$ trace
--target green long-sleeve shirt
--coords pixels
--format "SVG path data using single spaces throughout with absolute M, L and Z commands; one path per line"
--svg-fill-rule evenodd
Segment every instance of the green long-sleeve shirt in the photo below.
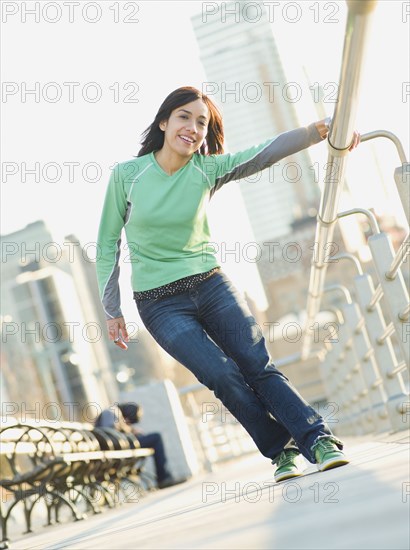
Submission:
M 282 159 L 322 140 L 315 124 L 281 134 L 261 144 L 235 154 L 211 155 L 194 154 L 188 163 L 171 176 L 163 171 L 152 153 L 118 164 L 112 171 L 107 190 L 98 233 L 98 252 L 96 264 L 99 289 L 103 306 L 108 319 L 122 316 L 120 304 L 119 277 L 119 262 L 121 247 L 121 232 L 124 227 L 128 246 L 124 260 L 132 263 L 132 291 L 143 291 L 158 287 L 187 276 L 207 271 L 219 265 L 209 243 L 211 239 L 206 210 L 209 198 L 226 183 L 252 175 Z

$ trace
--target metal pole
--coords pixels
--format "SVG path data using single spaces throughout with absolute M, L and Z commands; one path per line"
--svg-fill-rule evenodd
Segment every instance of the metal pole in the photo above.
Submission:
M 307 357 L 312 342 L 312 332 L 310 328 L 319 310 L 321 295 L 323 289 L 327 266 L 326 259 L 326 244 L 332 240 L 336 220 L 340 194 L 343 186 L 345 165 L 349 146 L 352 142 L 357 108 L 360 79 L 370 16 L 376 5 L 376 0 L 347 0 L 348 13 L 341 69 L 339 80 L 340 85 L 336 107 L 328 137 L 329 154 L 322 196 L 317 219 L 315 242 L 319 244 L 317 252 L 312 262 L 307 304 L 307 318 L 305 328 L 305 336 L 302 349 L 302 357 Z

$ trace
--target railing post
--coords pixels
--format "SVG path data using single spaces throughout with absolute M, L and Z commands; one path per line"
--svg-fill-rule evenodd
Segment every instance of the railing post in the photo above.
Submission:
M 348 397 L 343 390 L 343 376 L 337 360 L 341 350 L 340 340 L 332 344 L 326 355 L 320 368 L 322 379 L 326 389 L 328 397 L 328 401 L 335 404 L 338 408 L 338 421 L 335 430 L 338 434 L 349 433 L 357 429 L 352 419 L 352 414 Z M 359 434 L 362 432 L 356 432 Z
M 359 402 L 359 395 L 357 395 L 356 390 L 352 381 L 352 374 L 356 363 L 351 344 L 349 341 L 349 332 L 345 321 L 339 328 L 339 353 L 333 368 L 338 381 L 339 394 L 349 411 L 349 420 L 350 428 L 347 433 L 359 435 L 370 432 L 373 428 L 373 423 L 369 428 L 367 415 L 362 415 L 362 411 Z
M 352 298 L 348 289 L 341 285 L 330 285 L 324 289 L 324 292 L 338 291 L 342 293 L 345 303 L 341 309 L 341 316 L 344 320 L 339 327 L 339 335 L 340 351 L 337 359 L 335 375 L 339 378 L 339 386 L 341 390 L 341 397 L 346 398 L 349 402 L 352 413 L 352 420 L 354 429 L 357 430 L 360 424 L 362 427 L 362 433 L 368 433 L 374 431 L 377 424 L 376 412 L 372 408 L 372 402 L 369 397 L 369 393 L 360 366 L 357 356 L 354 341 L 355 334 L 351 329 L 351 316 L 350 311 L 355 307 L 352 303 Z M 355 262 L 357 269 L 361 270 L 360 264 Z
M 410 362 L 410 321 L 401 319 L 400 316 L 409 302 L 409 295 L 407 291 L 401 271 L 399 270 L 394 278 L 387 278 L 386 275 L 389 271 L 395 255 L 389 236 L 385 233 L 369 236 L 368 242 L 372 255 L 374 264 L 383 292 L 385 299 L 385 303 L 396 331 L 397 338 L 402 354 L 408 366 Z
M 407 220 L 407 221 L 410 226 L 410 163 L 406 162 L 399 167 L 395 169 L 394 176 L 395 181 L 397 189 Z
M 396 430 L 401 430 L 408 427 L 409 420 L 408 416 L 404 414 L 405 403 L 409 400 L 409 394 L 406 392 L 401 373 L 392 374 L 393 370 L 397 368 L 398 363 L 390 338 L 386 338 L 382 343 L 378 342 L 378 336 L 384 332 L 386 325 L 379 302 L 371 310 L 368 306 L 375 290 L 372 280 L 369 274 L 365 274 L 354 277 L 354 284 L 356 292 L 356 296 L 362 312 L 373 352 L 380 371 L 383 378 L 383 382 L 387 397 L 387 407 L 392 427 Z M 370 359 L 367 354 L 361 358 L 362 362 L 366 362 Z
M 394 178 L 399 196 L 408 222 L 410 226 L 410 164 L 407 160 L 405 152 L 401 142 L 396 135 L 391 132 L 383 130 L 372 131 L 361 136 L 361 143 L 365 142 L 372 139 L 383 137 L 392 141 L 396 148 L 401 162 L 401 166 L 397 167 L 394 172 Z
M 373 416 L 374 426 L 375 430 L 381 432 L 389 430 L 391 427 L 388 421 L 388 416 L 386 404 L 387 399 L 382 385 L 383 381 L 373 356 L 368 336 L 365 329 L 362 316 L 359 307 L 356 302 L 351 304 L 346 304 L 342 309 L 345 320 L 346 327 L 349 332 L 349 343 L 354 351 L 355 363 L 352 373 L 352 378 L 360 377 L 359 393 L 359 397 L 362 404 L 362 411 L 365 416 L 370 412 Z M 366 356 L 368 361 L 362 362 L 362 358 Z

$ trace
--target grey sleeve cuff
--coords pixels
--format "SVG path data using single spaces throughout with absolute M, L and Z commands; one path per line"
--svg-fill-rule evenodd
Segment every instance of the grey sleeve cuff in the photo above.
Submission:
M 311 145 L 316 144 L 327 138 L 325 137 L 321 137 L 315 123 L 311 123 L 307 128 L 308 131 L 309 141 Z
M 121 310 L 115 311 L 117 312 L 109 312 L 105 310 L 106 320 L 108 320 L 123 317 L 123 314 Z

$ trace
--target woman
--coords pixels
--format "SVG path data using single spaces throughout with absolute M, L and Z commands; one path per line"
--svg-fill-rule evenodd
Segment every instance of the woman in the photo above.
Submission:
M 100 254 L 97 263 L 98 281 L 110 339 L 121 345 L 128 337 L 120 306 L 119 279 L 120 231 L 125 228 L 132 266 L 132 282 L 135 300 L 142 321 L 159 345 L 194 373 L 198 380 L 211 389 L 250 434 L 260 451 L 276 465 L 275 481 L 301 475 L 297 460 L 299 453 L 323 470 L 349 463 L 342 450 L 344 444 L 333 436 L 323 419 L 298 393 L 286 377 L 276 369 L 267 351 L 264 339 L 244 299 L 221 269 L 209 246 L 210 235 L 205 208 L 212 195 L 226 183 L 255 173 L 286 157 L 323 140 L 329 131 L 324 120 L 282 134 L 259 145 L 235 154 L 223 154 L 223 127 L 221 114 L 210 99 L 194 88 L 184 87 L 173 91 L 163 102 L 153 122 L 143 134 L 142 146 L 136 159 L 118 165 L 111 174 L 100 224 L 98 240 Z M 350 150 L 358 144 L 359 136 L 355 133 Z

